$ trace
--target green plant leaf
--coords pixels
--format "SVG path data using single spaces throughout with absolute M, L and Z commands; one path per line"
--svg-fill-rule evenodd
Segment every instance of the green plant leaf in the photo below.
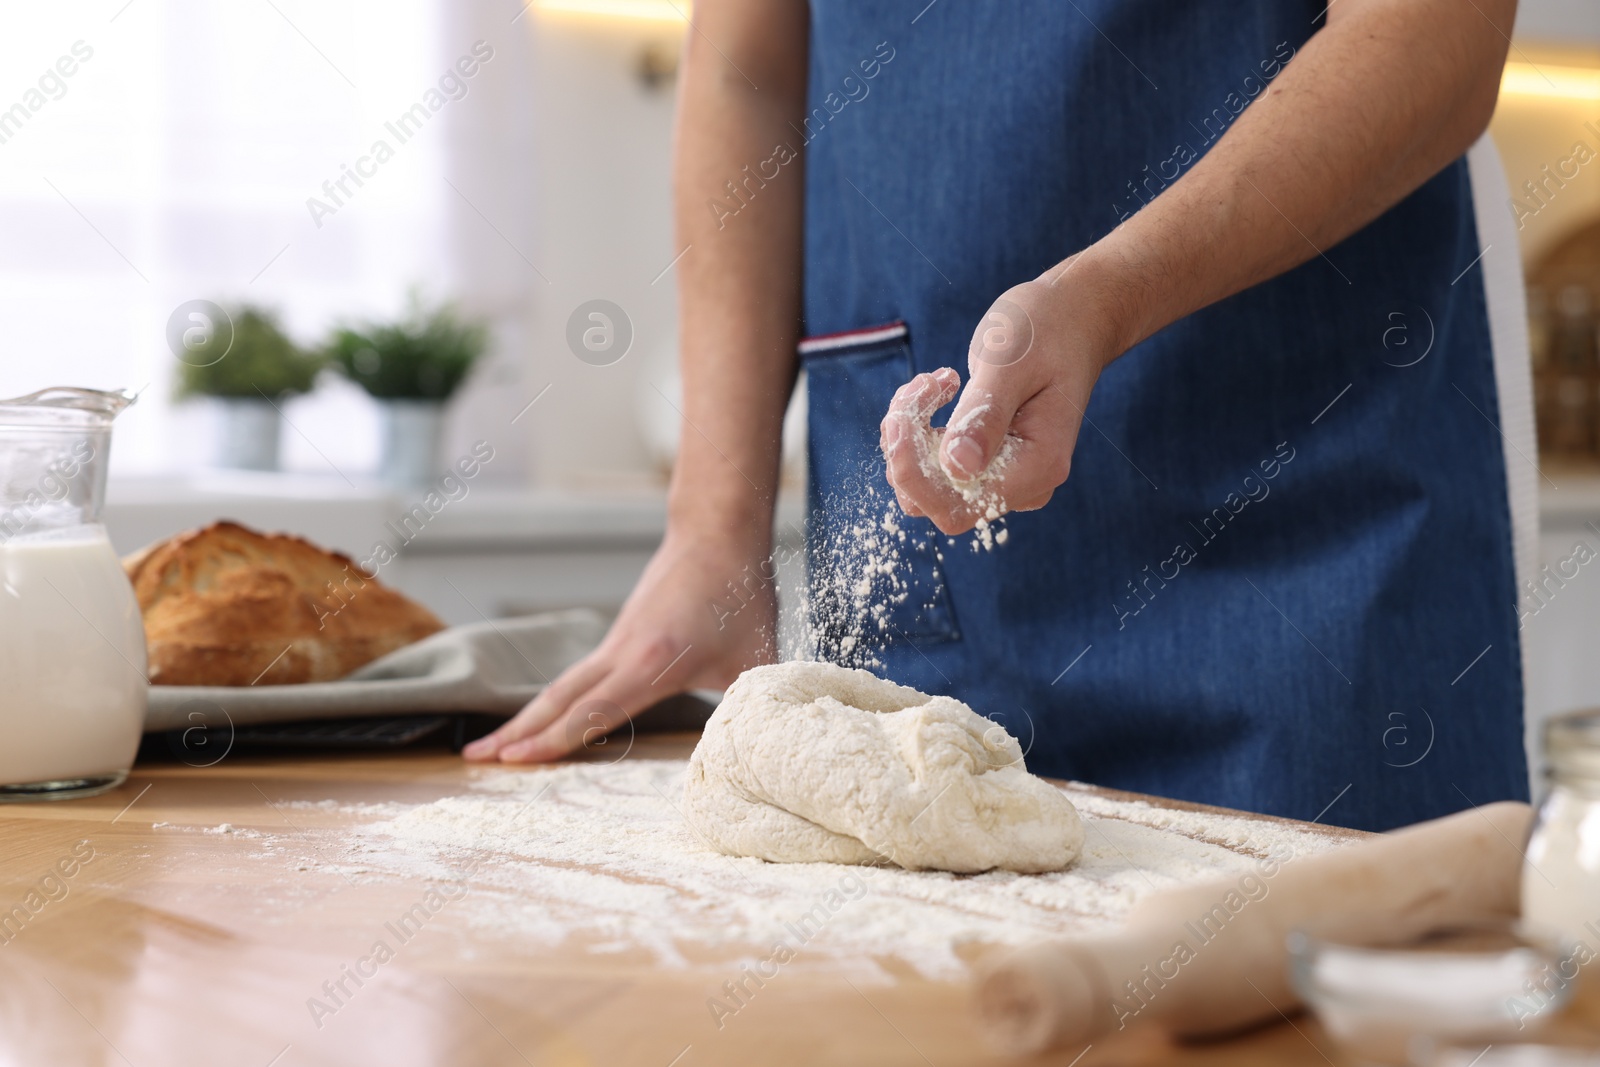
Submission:
M 376 398 L 444 401 L 454 394 L 487 347 L 488 330 L 481 321 L 463 318 L 452 305 L 444 304 L 428 310 L 415 300 L 405 318 L 389 323 L 370 322 L 337 328 L 322 350 L 325 357 L 339 372 Z
M 232 344 L 220 360 L 206 367 L 182 362 L 176 382 L 176 394 L 179 399 L 201 396 L 276 400 L 310 391 L 325 361 L 321 355 L 302 350 L 282 331 L 274 311 L 250 305 L 229 308 L 234 334 Z

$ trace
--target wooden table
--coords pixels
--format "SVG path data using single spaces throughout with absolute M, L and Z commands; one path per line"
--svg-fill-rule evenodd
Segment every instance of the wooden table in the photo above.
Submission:
M 978 1041 L 962 985 L 921 981 L 868 989 L 802 978 L 773 983 L 720 1033 L 708 1017 L 704 976 L 623 965 L 574 950 L 531 957 L 509 951 L 479 933 L 464 953 L 461 938 L 422 933 L 319 1027 L 306 1002 L 372 944 L 374 929 L 415 902 L 421 886 L 352 882 L 320 851 L 312 830 L 349 823 L 349 814 L 287 805 L 286 800 L 423 803 L 464 791 L 468 772 L 456 756 L 434 750 L 352 758 L 230 759 L 204 770 L 177 764 L 140 765 L 122 789 L 85 801 L 0 807 L 0 917 L 34 891 L 37 910 L 21 925 L 0 926 L 0 1064 L 238 1065 L 242 1067 L 296 1067 L 313 1064 L 632 1065 L 676 1067 L 723 1063 L 964 1065 L 997 1062 Z M 1342 1060 L 1313 1020 L 1299 1016 L 1230 1040 L 1178 1047 L 1153 1034 L 1127 1034 L 1042 1061 L 1063 1064 L 1327 1064 Z M 255 829 L 288 843 L 264 858 L 249 836 L 151 829 L 157 823 Z M 640 736 L 632 755 L 679 759 L 689 752 L 694 735 Z M 1600 1006 L 1590 1004 L 1588 1018 L 1600 1032 Z

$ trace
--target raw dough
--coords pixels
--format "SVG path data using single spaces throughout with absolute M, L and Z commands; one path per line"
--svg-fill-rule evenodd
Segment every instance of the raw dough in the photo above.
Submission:
M 1077 859 L 1085 834 L 1076 809 L 1060 790 L 1025 771 L 1020 745 L 1003 728 L 950 697 L 926 695 L 859 670 L 812 662 L 792 662 L 748 669 L 727 692 L 690 759 L 684 794 L 687 821 L 699 836 L 724 853 L 781 862 L 892 863 L 911 870 L 934 869 L 965 873 L 1001 868 L 1026 873 L 1060 870 Z

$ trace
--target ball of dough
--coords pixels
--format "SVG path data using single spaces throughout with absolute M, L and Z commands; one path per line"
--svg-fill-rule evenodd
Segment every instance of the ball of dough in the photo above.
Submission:
M 735 682 L 708 723 L 689 763 L 684 795 L 686 819 L 704 840 L 724 853 L 781 862 L 892 863 L 911 870 L 936 869 L 969 874 L 996 868 L 1032 873 L 1064 869 L 1078 857 L 1085 835 L 1077 810 L 1060 790 L 1025 771 L 1020 745 L 1004 729 L 953 698 L 927 695 L 876 677 L 867 671 L 811 661 L 753 667 Z

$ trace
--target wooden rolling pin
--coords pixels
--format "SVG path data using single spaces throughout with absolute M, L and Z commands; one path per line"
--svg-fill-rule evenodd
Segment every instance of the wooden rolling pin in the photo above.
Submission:
M 1124 929 L 1114 935 L 1038 945 L 1008 954 L 986 969 L 977 982 L 977 1008 L 985 1034 L 998 1049 L 1019 1054 L 1085 1044 L 1112 1030 L 1158 1023 L 1180 1037 L 1229 1032 L 1292 1009 L 1298 1002 L 1289 985 L 1286 938 L 1293 929 L 1313 922 L 1320 934 L 1347 938 L 1400 939 L 1451 922 L 1518 913 L 1522 853 L 1533 811 L 1527 804 L 1502 801 L 1312 856 L 1283 862 L 1259 861 L 1257 870 L 1224 881 L 1152 895 L 1133 908 Z

